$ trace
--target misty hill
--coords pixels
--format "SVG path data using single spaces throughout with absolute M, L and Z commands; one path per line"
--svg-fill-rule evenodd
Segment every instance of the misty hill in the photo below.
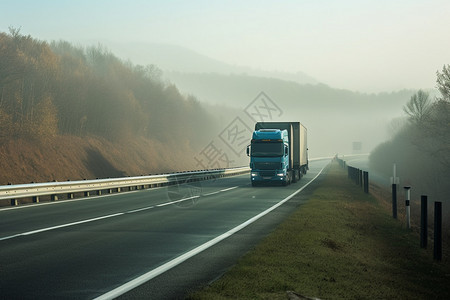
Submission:
M 163 77 L 175 85 L 185 96 L 192 95 L 203 103 L 223 128 L 245 108 L 262 91 L 278 103 L 284 112 L 280 119 L 300 120 L 314 133 L 319 131 L 320 135 L 310 134 L 310 143 L 315 152 L 310 155 L 330 155 L 332 151 L 351 154 L 353 142 L 363 142 L 363 152 L 368 152 L 389 137 L 388 126 L 392 119 L 402 115 L 402 107 L 415 91 L 407 90 L 389 93 L 368 94 L 333 88 L 321 83 L 307 75 L 300 72 L 296 74 L 255 70 L 250 68 L 230 65 L 208 57 L 182 47 L 170 45 L 132 43 L 124 44 L 101 41 L 113 50 L 119 57 L 143 64 L 154 64 L 163 71 Z M 254 119 L 247 119 L 248 128 L 253 127 Z M 328 126 L 323 120 L 333 121 L 332 126 Z
M 202 102 L 235 107 L 239 107 L 242 112 L 255 98 L 262 91 L 281 108 L 282 114 L 276 117 L 280 120 L 291 120 L 300 121 L 306 125 L 309 131 L 309 141 L 312 156 L 331 155 L 333 151 L 344 153 L 352 153 L 352 142 L 363 142 L 363 152 L 368 152 L 389 137 L 388 126 L 393 118 L 403 115 L 402 107 L 415 91 L 405 90 L 390 93 L 366 94 L 340 89 L 335 89 L 323 84 L 300 84 L 296 82 L 278 79 L 245 75 L 226 75 L 214 73 L 194 73 L 166 72 L 165 76 L 171 80 L 179 88 L 182 93 L 195 95 Z
M 245 100 L 252 100 L 258 92 L 263 91 L 271 95 L 279 101 L 283 101 L 286 104 L 305 104 L 309 108 L 318 108 L 343 109 L 345 110 L 349 108 L 370 109 L 375 108 L 383 110 L 387 108 L 398 110 L 409 98 L 414 91 L 410 90 L 404 90 L 388 93 L 369 94 L 350 91 L 349 90 L 332 88 L 324 84 L 303 84 L 290 80 L 284 80 L 277 78 L 258 76 L 251 76 L 247 74 L 235 74 L 225 75 L 212 72 L 204 73 L 170 72 L 164 72 L 164 76 L 177 86 L 182 92 L 194 95 L 200 100 L 207 103 L 224 104 L 235 106 L 241 106 Z
M 245 147 L 251 136 L 251 129 L 256 121 L 279 120 L 301 121 L 308 127 L 308 144 L 311 157 L 352 152 L 351 146 L 354 141 L 362 142 L 365 153 L 385 139 L 387 123 L 395 116 L 400 115 L 402 105 L 411 97 L 412 91 L 384 94 L 363 94 L 331 88 L 322 84 L 300 84 L 298 80 L 282 80 L 271 75 L 234 73 L 220 74 L 218 70 L 227 70 L 226 65 L 191 53 L 184 66 L 179 52 L 179 63 L 172 62 L 180 71 L 183 67 L 192 72 L 164 71 L 172 83 L 165 81 L 161 76 L 161 70 L 154 65 L 161 63 L 167 71 L 171 59 L 177 52 L 171 54 L 166 50 L 167 64 L 162 60 L 149 61 L 143 66 L 123 61 L 104 47 L 76 47 L 64 41 L 49 43 L 21 35 L 16 29 L 9 34 L 0 33 L 0 85 L 2 93 L 0 104 L 0 165 L 3 171 L 0 185 L 13 176 L 22 182 L 34 180 L 44 181 L 141 174 L 157 172 L 246 165 Z M 264 92 L 273 107 L 266 107 L 255 97 Z M 258 112 L 258 117 L 249 113 L 249 109 Z M 203 67 L 198 69 L 187 69 L 194 65 Z M 198 73 L 207 68 L 209 73 Z
M 128 43 L 126 44 L 108 41 L 102 41 L 101 43 L 114 51 L 117 56 L 125 59 L 129 59 L 135 63 L 144 65 L 155 64 L 165 72 L 202 73 L 215 73 L 228 75 L 231 74 L 246 74 L 251 76 L 275 78 L 292 81 L 305 84 L 317 84 L 317 80 L 300 71 L 294 73 L 260 70 L 244 66 L 238 66 L 225 63 L 201 54 L 184 47 L 174 45 L 151 43 Z
M 192 170 L 197 168 L 194 157 L 208 141 L 217 126 L 213 116 L 193 97 L 183 97 L 174 85 L 161 82 L 159 70 L 152 65 L 146 67 L 122 61 L 103 47 L 76 47 L 65 41 L 49 43 L 21 35 L 18 30 L 11 29 L 9 34 L 0 32 L 0 151 L 1 185 L 10 180 L 16 183 L 34 180 L 47 181 L 73 179 L 145 174 L 164 171 Z

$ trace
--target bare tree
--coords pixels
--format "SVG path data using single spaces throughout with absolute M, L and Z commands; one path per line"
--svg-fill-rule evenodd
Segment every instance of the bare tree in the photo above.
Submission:
M 441 74 L 438 70 L 437 73 L 437 87 L 439 90 L 442 96 L 443 97 L 438 100 L 443 100 L 449 102 L 450 102 L 450 65 L 445 66 L 444 64 L 443 69 Z
M 412 96 L 410 100 L 403 108 L 404 112 L 408 115 L 413 122 L 420 123 L 424 121 L 424 120 L 429 114 L 431 110 L 431 101 L 428 93 L 421 90 L 420 89 L 417 93 Z

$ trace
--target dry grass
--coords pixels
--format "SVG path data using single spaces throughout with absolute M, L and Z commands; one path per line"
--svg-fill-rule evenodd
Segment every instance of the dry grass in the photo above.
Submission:
M 443 250 L 442 257 L 443 255 L 442 263 L 446 265 L 450 269 L 450 211 L 448 206 L 446 206 L 447 202 L 443 202 L 443 207 L 442 218 L 443 222 L 442 227 Z M 383 207 L 384 211 L 388 214 L 392 216 L 392 191 L 374 184 L 371 184 L 370 193 L 376 198 L 379 205 Z M 411 234 L 415 236 L 418 244 L 420 243 L 420 230 L 421 206 L 420 201 L 412 199 L 411 202 L 411 215 L 410 219 L 411 225 Z M 428 234 L 427 232 L 428 239 L 427 243 L 428 245 L 427 249 L 428 255 L 433 256 L 434 230 L 434 202 L 429 199 L 428 202 Z M 404 201 L 404 195 L 400 191 L 397 195 L 398 206 L 397 209 L 397 217 L 398 223 L 402 228 L 406 228 L 406 213 Z
M 359 187 L 347 180 L 345 173 L 335 164 L 329 172 L 324 182 L 314 193 L 310 201 L 293 214 L 250 253 L 246 255 L 227 273 L 220 279 L 204 289 L 191 295 L 191 299 L 287 299 L 287 291 L 294 291 L 298 294 L 325 299 L 450 299 L 450 269 L 444 265 L 434 262 L 427 252 L 420 249 L 416 237 L 405 229 L 380 206 L 374 197 L 364 194 Z

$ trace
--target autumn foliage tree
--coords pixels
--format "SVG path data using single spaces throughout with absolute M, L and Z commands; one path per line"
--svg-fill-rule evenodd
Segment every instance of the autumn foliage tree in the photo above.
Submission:
M 195 98 L 182 96 L 174 85 L 163 83 L 161 79 L 161 71 L 154 65 L 140 66 L 120 60 L 101 45 L 87 48 L 76 47 L 65 41 L 47 43 L 20 34 L 19 30 L 11 28 L 9 33 L 0 33 L 0 139 L 23 138 L 43 139 L 57 135 L 98 136 L 114 141 L 138 137 L 153 139 L 169 144 L 186 143 L 201 143 L 212 127 L 203 125 L 214 123 L 213 119 L 203 108 Z
M 3 137 L 39 137 L 55 134 L 57 130 L 57 122 L 50 122 L 51 118 L 57 118 L 56 114 L 45 120 L 44 126 L 42 113 L 50 113 L 55 114 L 54 103 L 55 94 L 53 88 L 55 83 L 58 67 L 59 58 L 54 54 L 47 43 L 34 40 L 29 36 L 21 36 L 18 30 L 11 29 L 11 35 L 0 33 L 0 48 L 4 51 L 0 52 L 0 64 L 5 67 L 0 69 L 0 82 L 1 96 L 0 109 L 1 113 Z

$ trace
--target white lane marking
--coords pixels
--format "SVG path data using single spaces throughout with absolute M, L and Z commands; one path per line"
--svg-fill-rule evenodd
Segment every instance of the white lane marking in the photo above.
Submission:
M 75 222 L 59 225 L 40 229 L 27 232 L 21 233 L 6 237 L 0 238 L 0 241 L 9 239 L 21 236 L 25 236 L 39 233 L 43 232 L 62 228 L 76 225 L 95 221 L 103 219 L 105 219 L 122 215 L 126 214 L 123 211 L 122 213 L 118 213 L 110 215 L 94 218 Z
M 204 196 L 208 196 L 220 193 L 222 191 L 217 191 L 215 192 L 208 193 L 201 195 Z
M 233 186 L 235 187 L 232 187 L 220 190 L 220 192 L 223 192 L 231 190 L 238 188 L 238 186 Z
M 325 167 L 323 167 L 316 176 L 302 187 L 290 195 L 273 206 L 234 228 L 215 238 L 199 246 L 152 270 L 108 292 L 94 299 L 95 300 L 103 300 L 115 298 L 131 290 L 165 272 L 194 256 L 218 243 L 251 224 L 262 217 L 266 215 L 286 202 L 303 190 L 321 174 Z
M 30 235 L 52 230 L 58 229 L 71 226 L 92 222 L 100 220 L 127 214 L 135 213 L 155 208 L 156 207 L 161 207 L 181 202 L 201 197 L 199 196 L 193 196 L 191 197 L 185 198 L 178 200 L 151 206 L 138 209 L 118 213 L 99 217 L 70 223 L 49 227 L 17 234 L 9 236 L 4 237 L 0 237 L 0 241 L 15 238 L 17 237 Z M 223 192 L 237 188 L 238 186 L 233 187 L 221 190 L 215 193 Z M 136 192 L 135 190 L 131 192 Z M 120 193 L 123 195 L 124 193 Z
M 177 203 L 193 199 L 201 197 L 199 196 L 193 196 L 191 197 L 190 197 L 174 201 L 169 202 L 156 205 L 156 207 L 161 207 L 166 206 L 168 205 Z
M 240 186 L 236 186 L 228 188 L 213 192 L 204 194 L 201 196 L 207 196 L 217 194 L 223 192 L 224 192 L 238 188 Z
M 157 206 L 151 206 L 150 207 L 146 207 L 139 209 L 133 210 L 126 212 L 129 214 L 143 211 L 155 208 Z

